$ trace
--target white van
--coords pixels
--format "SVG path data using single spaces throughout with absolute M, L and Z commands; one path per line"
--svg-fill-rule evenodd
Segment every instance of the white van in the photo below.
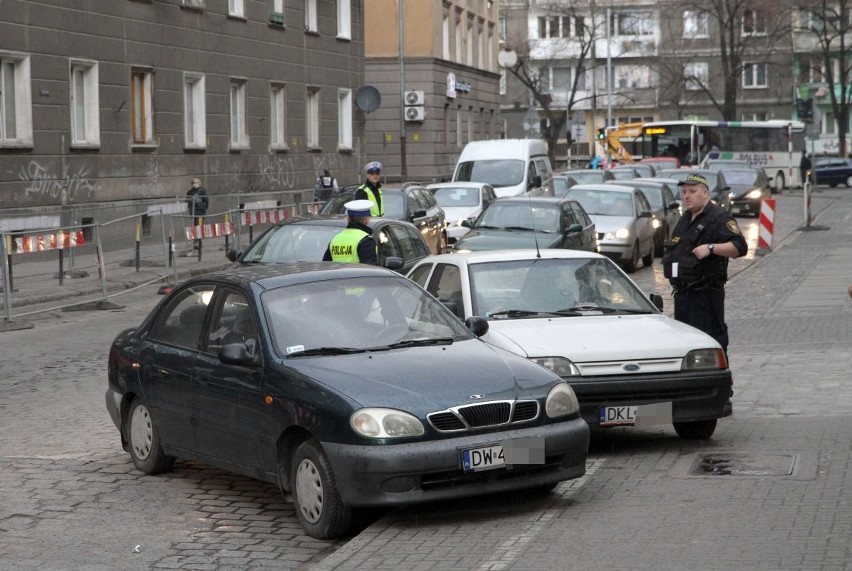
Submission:
M 453 182 L 481 182 L 490 184 L 498 197 L 521 195 L 532 190 L 540 189 L 547 193 L 551 187 L 552 170 L 544 141 L 531 139 L 504 139 L 502 140 L 487 140 L 470 142 L 464 147 L 454 171 Z

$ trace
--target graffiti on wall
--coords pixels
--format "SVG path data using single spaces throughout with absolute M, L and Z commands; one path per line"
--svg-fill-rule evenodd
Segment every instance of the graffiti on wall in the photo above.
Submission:
M 73 202 L 90 198 L 100 190 L 100 185 L 91 181 L 89 177 L 88 167 L 84 164 L 75 170 L 69 165 L 64 165 L 60 174 L 52 172 L 33 159 L 25 166 L 21 166 L 18 175 L 19 180 L 27 183 L 24 192 L 27 197 L 35 196 L 48 197 L 55 200 L 63 198 L 63 192 L 66 202 Z
M 296 179 L 296 170 L 292 158 L 279 156 L 261 155 L 259 158 L 259 170 L 262 181 L 265 184 L 290 189 L 294 187 Z
M 165 194 L 165 187 L 160 181 L 159 164 L 156 158 L 151 158 L 146 167 L 146 173 L 147 181 L 140 183 L 132 183 L 129 188 L 131 194 L 138 195 L 145 197 L 158 197 Z

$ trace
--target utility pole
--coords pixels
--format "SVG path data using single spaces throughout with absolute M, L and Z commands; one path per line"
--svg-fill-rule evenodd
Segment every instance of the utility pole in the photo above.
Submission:
M 398 4 L 399 28 L 399 48 L 400 104 L 400 149 L 401 171 L 401 182 L 405 182 L 407 178 L 406 131 L 405 116 L 405 84 L 404 61 L 404 43 L 405 39 L 404 32 L 404 0 L 397 0 Z

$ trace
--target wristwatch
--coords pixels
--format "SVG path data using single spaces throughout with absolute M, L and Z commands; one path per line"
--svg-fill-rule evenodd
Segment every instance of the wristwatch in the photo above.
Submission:
M 708 250 L 710 255 L 712 255 L 714 254 L 714 250 L 715 244 L 710 243 L 712 244 L 707 244 Z

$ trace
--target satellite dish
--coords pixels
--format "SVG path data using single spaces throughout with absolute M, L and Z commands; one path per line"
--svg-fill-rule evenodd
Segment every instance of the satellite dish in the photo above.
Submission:
M 357 108 L 367 113 L 372 112 L 379 108 L 381 101 L 381 96 L 378 90 L 374 86 L 366 85 L 358 89 L 355 94 L 355 103 Z

